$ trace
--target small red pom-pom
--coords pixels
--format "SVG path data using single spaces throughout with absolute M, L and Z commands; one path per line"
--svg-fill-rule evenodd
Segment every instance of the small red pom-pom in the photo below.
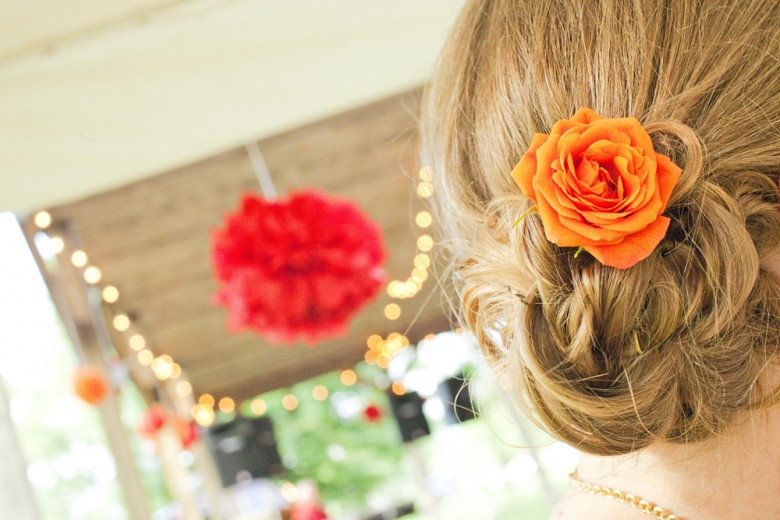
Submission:
M 140 436 L 149 439 L 153 439 L 156 435 L 164 426 L 167 418 L 167 414 L 161 405 L 154 403 L 141 416 L 137 430 Z
M 376 405 L 372 404 L 365 407 L 363 411 L 363 416 L 366 422 L 375 422 L 379 421 L 382 417 L 382 410 Z
M 235 333 L 249 328 L 272 342 L 292 343 L 301 337 L 312 344 L 326 338 L 345 334 L 351 317 L 374 297 L 385 280 L 385 274 L 381 266 L 386 256 L 379 229 L 352 203 L 310 191 L 294 194 L 286 200 L 267 201 L 253 194 L 245 195 L 238 210 L 226 217 L 223 227 L 213 232 L 212 261 L 219 288 L 213 300 L 227 308 L 229 315 L 228 328 Z
M 74 390 L 77 395 L 86 402 L 94 405 L 98 404 L 104 400 L 107 394 L 109 386 L 108 382 L 102 371 L 92 366 L 82 366 L 77 369 L 74 375 Z

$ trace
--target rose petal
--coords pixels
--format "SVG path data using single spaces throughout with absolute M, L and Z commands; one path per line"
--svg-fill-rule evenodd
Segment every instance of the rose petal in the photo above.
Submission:
M 582 107 L 572 116 L 571 120 L 575 122 L 580 123 L 588 124 L 603 119 L 600 115 L 591 109 L 586 107 Z
M 640 183 L 644 183 L 646 180 L 648 175 L 653 174 L 656 170 L 656 162 L 653 156 L 645 156 L 637 153 L 635 149 L 632 148 L 634 154 L 634 173 Z
M 624 133 L 630 138 L 632 146 L 641 149 L 641 154 L 647 156 L 652 156 L 654 152 L 652 141 L 646 131 L 636 118 L 616 118 L 603 120 L 594 124 L 607 124 L 611 127 Z
M 664 237 L 668 229 L 670 222 L 669 218 L 662 216 L 649 224 L 644 230 L 627 236 L 618 244 L 610 245 L 582 246 L 602 264 L 621 269 L 627 269 L 650 255 Z
M 537 208 L 542 221 L 547 239 L 561 247 L 576 247 L 588 245 L 604 245 L 605 241 L 588 239 L 566 227 L 562 223 L 558 213 L 554 210 L 542 195 L 537 200 Z
M 682 169 L 673 162 L 668 157 L 656 153 L 655 157 L 657 164 L 657 175 L 659 196 L 665 207 L 669 200 L 671 194 L 681 175 Z
M 549 178 L 554 168 L 555 169 L 560 169 L 560 165 L 553 164 L 560 159 L 558 159 L 557 151 L 558 141 L 560 136 L 556 134 L 551 134 L 547 140 L 536 150 L 536 157 L 537 161 L 536 168 L 536 172 L 534 176 L 534 181 L 537 181 L 539 177 Z
M 532 181 L 537 169 L 537 162 L 536 151 L 550 137 L 546 134 L 535 134 L 528 151 L 525 153 L 512 172 L 512 176 L 526 197 L 534 201 L 537 199 L 533 188 Z
M 559 156 L 562 161 L 572 156 L 580 140 L 582 127 L 574 127 L 565 132 L 559 139 L 558 148 Z
M 571 177 L 564 171 L 557 171 L 552 175 L 552 179 L 559 189 L 554 189 L 556 205 L 551 201 L 550 202 L 561 214 L 570 218 L 577 218 L 579 209 L 576 204 L 576 199 L 573 199 L 567 191 L 568 189 L 568 184 L 567 177 Z
M 550 132 L 550 137 L 555 136 L 556 141 L 567 132 L 572 129 L 584 127 L 585 125 L 572 120 L 558 120 L 553 126 Z
M 592 124 L 583 131 L 578 129 L 580 133 L 576 146 L 572 147 L 570 153 L 577 155 L 583 154 L 587 150 L 593 145 L 600 142 L 615 145 L 629 145 L 631 142 L 631 137 L 625 133 L 609 125 L 609 120 L 602 120 Z
M 627 171 L 624 173 L 620 172 L 620 181 L 623 188 L 623 195 L 620 202 L 616 207 L 617 211 L 627 208 L 639 198 L 642 192 L 641 189 L 642 188 L 640 180 L 631 171 Z
M 604 226 L 607 229 L 625 234 L 635 233 L 647 226 L 649 222 L 656 219 L 663 210 L 663 204 L 656 193 L 655 196 L 644 206 L 631 213 L 624 218 Z
M 591 184 L 596 180 L 599 170 L 598 164 L 584 156 L 575 170 L 575 176 L 581 185 L 586 186 Z
M 548 204 L 557 212 L 561 214 L 575 219 L 579 218 L 576 208 L 572 204 L 572 199 L 562 190 L 561 185 L 565 185 L 565 181 L 562 180 L 563 172 L 559 171 L 553 172 L 551 176 L 548 172 L 539 172 L 533 177 L 533 188 L 537 196 L 537 204 L 540 198 L 544 197 Z M 548 145 L 546 143 L 540 150 Z M 542 166 L 536 169 L 541 170 Z
M 596 211 L 589 211 L 587 212 L 582 212 L 582 215 L 585 220 L 592 224 L 605 227 L 617 220 L 627 217 L 627 213 L 600 212 Z
M 578 199 L 583 210 L 612 211 L 619 211 L 621 202 L 619 199 L 615 199 L 607 196 L 602 196 L 594 193 L 585 195 L 584 195 Z
M 562 226 L 579 235 L 593 244 L 613 243 L 625 236 L 625 232 L 613 230 L 606 226 L 595 226 L 585 221 L 581 215 L 579 219 L 571 219 L 560 215 L 559 220 Z M 571 244 L 579 246 L 585 245 L 583 242 L 579 244 Z

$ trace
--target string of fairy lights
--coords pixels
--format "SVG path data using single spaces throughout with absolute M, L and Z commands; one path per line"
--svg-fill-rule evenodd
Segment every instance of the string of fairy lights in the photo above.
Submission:
M 216 420 L 216 410 L 226 414 L 234 413 L 237 409 L 237 402 L 231 396 L 223 396 L 218 399 L 208 393 L 200 393 L 195 400 L 193 387 L 183 374 L 182 367 L 168 354 L 156 355 L 137 326 L 128 314 L 116 308 L 121 296 L 117 287 L 103 283 L 102 271 L 90 262 L 87 253 L 81 249 L 76 249 L 70 255 L 69 261 L 79 270 L 85 282 L 99 289 L 111 317 L 111 326 L 126 339 L 138 365 L 149 368 L 158 380 L 175 382 L 174 390 L 182 398 L 191 398 L 194 403 L 191 410 L 192 418 L 202 426 L 209 426 Z M 384 307 L 384 317 L 390 321 L 396 321 L 401 317 L 403 301 L 413 298 L 422 290 L 424 282 L 428 279 L 431 260 L 429 254 L 434 244 L 433 238 L 426 232 L 434 222 L 431 213 L 423 210 L 416 213 L 414 221 L 420 232 L 416 242 L 417 250 L 410 275 L 404 280 L 398 279 L 391 280 L 386 286 L 387 295 L 394 300 Z M 401 332 L 391 332 L 385 338 L 378 334 L 371 334 L 367 339 L 364 360 L 385 370 L 394 356 L 409 346 L 409 339 Z M 48 211 L 40 211 L 33 216 L 33 223 L 48 237 L 50 253 L 56 256 L 62 255 L 66 249 L 65 238 L 50 231 L 54 220 Z M 431 173 L 426 166 L 419 170 L 416 188 L 417 196 L 427 200 L 433 193 Z M 353 369 L 345 369 L 340 374 L 340 383 L 346 387 L 352 386 L 358 382 L 358 375 Z M 268 404 L 259 396 L 249 403 L 249 408 L 254 415 L 261 416 L 267 412 Z M 291 412 L 299 406 L 298 396 L 288 392 L 281 399 L 281 406 Z M 323 385 L 317 385 L 312 390 L 312 398 L 320 402 L 329 398 L 329 390 Z M 401 380 L 391 383 L 390 390 L 400 396 L 407 391 Z M 431 339 L 434 334 L 429 334 L 424 339 Z

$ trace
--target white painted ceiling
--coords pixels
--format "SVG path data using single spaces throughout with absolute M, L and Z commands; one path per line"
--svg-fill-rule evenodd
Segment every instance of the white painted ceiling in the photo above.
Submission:
M 258 139 L 425 83 L 463 0 L 400 0 L 386 1 L 340 0 L 125 0 L 116 3 L 97 0 L 12 0 L 4 4 L 0 24 L 0 209 L 26 212 L 77 199 L 181 166 L 252 140 Z

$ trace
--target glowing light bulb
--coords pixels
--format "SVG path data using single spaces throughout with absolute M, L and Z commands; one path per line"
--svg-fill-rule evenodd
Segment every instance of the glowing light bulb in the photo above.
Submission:
M 426 253 L 421 253 L 416 255 L 414 260 L 414 264 L 417 268 L 422 269 L 427 269 L 430 265 L 430 258 Z
M 102 278 L 102 274 L 99 268 L 93 266 L 89 266 L 91 267 L 86 268 L 84 272 L 84 278 L 88 283 L 93 284 L 97 284 Z
M 400 381 L 396 381 L 392 383 L 391 387 L 391 391 L 395 394 L 399 396 L 404 395 L 406 392 L 406 388 L 402 382 Z
M 288 394 L 283 397 L 282 401 L 282 405 L 286 410 L 291 411 L 295 410 L 298 406 L 298 401 L 297 397 L 292 394 Z
M 318 385 L 313 388 L 312 393 L 314 399 L 318 401 L 323 401 L 327 398 L 329 394 L 328 389 L 322 385 Z
M 235 409 L 235 403 L 233 399 L 229 397 L 224 397 L 220 399 L 218 404 L 219 410 L 224 413 L 232 413 Z
M 425 252 L 430 251 L 433 246 L 433 240 L 431 236 L 427 235 L 421 235 L 417 241 L 417 247 L 420 251 Z
M 122 332 L 128 330 L 130 325 L 130 321 L 128 316 L 124 314 L 119 314 L 114 317 L 113 321 L 113 325 L 116 330 Z
M 52 218 L 50 213 L 46 211 L 39 211 L 34 217 L 34 221 L 37 226 L 41 229 L 45 229 L 49 227 L 52 221 Z
M 193 417 L 198 424 L 204 427 L 210 426 L 214 422 L 215 414 L 212 408 L 201 405 L 195 405 L 193 408 Z
M 419 282 L 420 284 L 425 281 L 429 277 L 426 269 L 415 268 L 412 272 L 412 277 L 411 277 L 414 282 Z
M 378 334 L 374 334 L 370 336 L 369 336 L 367 340 L 367 345 L 369 349 L 375 350 L 380 346 L 383 340 L 382 340 L 381 336 L 377 335 Z
M 103 289 L 102 294 L 103 300 L 107 303 L 114 303 L 118 300 L 119 296 L 119 292 L 116 287 L 108 285 Z
M 267 405 L 262 399 L 258 398 L 253 400 L 250 406 L 251 412 L 258 416 L 263 415 L 267 410 Z
M 367 350 L 364 356 L 364 360 L 369 364 L 376 364 L 378 356 L 378 354 L 373 350 Z
M 394 304 L 389 304 L 385 307 L 384 312 L 386 318 L 390 320 L 394 320 L 399 318 L 401 314 L 401 310 L 399 306 L 393 303 Z
M 61 237 L 55 237 L 50 238 L 51 247 L 55 254 L 59 254 L 63 251 L 65 246 L 64 241 Z
M 163 380 L 169 379 L 172 374 L 172 363 L 169 356 L 161 356 L 153 360 L 151 366 L 153 371 L 158 379 Z
M 178 395 L 182 397 L 186 397 L 192 394 L 192 384 L 187 381 L 179 381 L 176 386 L 176 391 Z
M 142 349 L 146 346 L 146 342 L 144 337 L 139 334 L 135 334 L 129 338 L 129 344 L 132 349 L 136 351 L 140 351 Z
M 430 182 L 424 181 L 417 186 L 417 192 L 418 196 L 422 198 L 426 198 L 430 197 L 433 193 L 433 186 Z
M 389 296 L 394 297 L 399 297 L 399 290 L 401 282 L 397 280 L 393 280 L 388 284 L 387 288 L 387 292 Z
M 347 369 L 342 372 L 340 376 L 340 382 L 346 386 L 351 386 L 355 384 L 357 380 L 357 375 L 353 370 Z
M 416 215 L 415 219 L 416 225 L 422 228 L 428 228 L 432 223 L 432 216 L 429 212 L 425 211 L 421 211 Z
M 148 350 L 141 350 L 137 355 L 138 362 L 142 365 L 146 366 L 150 365 L 154 358 L 154 356 L 152 352 Z
M 71 256 L 71 261 L 74 266 L 79 268 L 84 266 L 88 263 L 88 258 L 85 252 L 81 250 L 75 250 Z

